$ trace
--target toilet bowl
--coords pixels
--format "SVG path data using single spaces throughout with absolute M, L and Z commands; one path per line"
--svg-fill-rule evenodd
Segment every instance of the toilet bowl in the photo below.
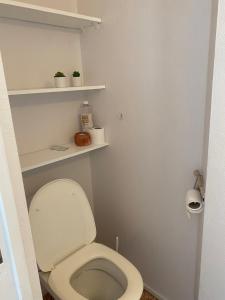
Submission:
M 38 266 L 41 270 L 40 275 L 57 298 L 63 300 L 114 300 L 118 299 L 123 300 L 140 300 L 143 289 L 143 282 L 140 273 L 130 262 L 117 252 L 103 245 L 94 242 L 96 235 L 96 229 L 93 215 L 87 198 L 83 190 L 79 184 L 72 180 L 66 179 L 60 179 L 49 183 L 42 187 L 34 196 L 32 200 L 29 212 L 30 220 Z

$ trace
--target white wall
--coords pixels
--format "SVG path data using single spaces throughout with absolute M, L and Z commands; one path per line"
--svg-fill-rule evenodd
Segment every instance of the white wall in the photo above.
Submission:
M 30 205 L 31 197 L 35 191 L 36 191 L 47 182 L 54 180 L 58 178 L 72 178 L 78 181 L 84 189 L 92 205 L 92 180 L 91 176 L 90 165 L 86 162 L 89 162 L 88 155 L 84 155 L 73 159 L 74 160 L 69 159 L 59 163 L 50 165 L 33 171 L 24 173 L 23 178 L 26 192 L 27 196 L 27 201 Z
M 103 23 L 99 30 L 89 29 L 82 38 L 82 51 L 86 81 L 106 82 L 107 90 L 96 97 L 89 97 L 95 101 L 97 123 L 106 126 L 110 144 L 110 149 L 93 154 L 92 167 L 95 209 L 99 240 L 114 247 L 116 234 L 120 236 L 120 251 L 139 268 L 146 284 L 169 300 L 193 300 L 195 296 L 197 253 L 201 241 L 199 233 L 200 218 L 187 219 L 184 208 L 184 199 L 187 189 L 192 188 L 194 180 L 192 173 L 194 169 L 201 168 L 206 90 L 211 7 L 211 0 L 155 0 L 129 1 L 82 0 L 77 2 L 79 12 L 103 17 Z M 124 121 L 119 120 L 120 112 L 124 113 Z
M 10 20 L 0 19 L 0 48 L 2 52 L 4 65 L 6 76 L 8 89 L 21 89 L 45 87 L 49 87 L 53 86 L 53 77 L 55 72 L 60 70 L 71 76 L 73 69 L 78 69 L 82 71 L 82 65 L 80 43 L 80 34 L 76 31 L 38 24 L 29 23 Z M 10 100 L 18 147 L 20 154 L 34 151 L 46 148 L 53 144 L 61 144 L 71 142 L 74 134 L 79 129 L 78 112 L 81 102 L 86 97 L 84 93 L 75 93 L 65 94 L 39 95 L 14 97 Z M 92 199 L 92 188 L 89 156 L 87 155 L 79 159 L 72 159 L 45 168 L 41 168 L 32 172 L 27 172 L 24 176 L 24 181 L 27 197 L 30 198 L 39 187 L 52 179 L 63 177 L 73 178 L 83 185 L 87 193 L 90 200 Z M 44 5 L 54 8 L 76 12 L 76 0 L 57 1 L 35 0 L 28 0 L 24 2 L 35 4 Z
M 225 245 L 224 241 L 225 221 L 224 215 L 225 207 L 225 184 L 225 169 L 224 165 L 225 157 L 225 123 L 224 119 L 225 113 L 225 94 L 224 90 L 225 72 L 225 45 L 224 41 L 225 31 L 225 0 L 219 0 L 219 7 L 216 42 L 215 61 L 212 99 L 211 116 L 210 128 L 208 161 L 207 178 L 206 201 L 205 210 L 202 253 L 201 274 L 199 300 L 205 300 L 216 299 L 221 300 L 225 299 L 225 287 L 224 283 L 225 273 Z

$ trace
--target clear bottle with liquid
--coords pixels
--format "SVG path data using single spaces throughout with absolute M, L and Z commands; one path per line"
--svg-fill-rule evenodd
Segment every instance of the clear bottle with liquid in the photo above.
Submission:
M 81 127 L 82 131 L 87 131 L 89 129 L 93 128 L 93 122 L 92 109 L 91 105 L 89 105 L 88 101 L 84 101 L 81 107 L 80 114 L 80 119 Z

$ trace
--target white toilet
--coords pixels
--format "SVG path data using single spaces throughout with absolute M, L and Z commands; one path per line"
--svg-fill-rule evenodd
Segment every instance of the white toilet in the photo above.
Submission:
M 42 187 L 35 195 L 32 200 L 29 213 L 37 261 L 39 267 L 41 271 L 40 276 L 58 299 L 65 300 L 114 300 L 118 299 L 123 300 L 140 300 L 143 289 L 143 282 L 140 274 L 136 268 L 126 259 L 115 251 L 103 245 L 94 242 L 96 235 L 96 230 L 94 218 L 87 198 L 83 190 L 79 184 L 74 181 L 66 179 L 60 179 L 49 183 Z

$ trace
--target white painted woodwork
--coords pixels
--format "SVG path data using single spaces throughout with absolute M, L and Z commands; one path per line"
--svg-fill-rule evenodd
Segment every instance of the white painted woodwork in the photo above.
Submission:
M 87 91 L 96 90 L 100 90 L 105 89 L 105 85 L 100 85 L 96 86 L 83 86 L 77 87 L 59 88 L 50 88 L 36 89 L 18 90 L 12 90 L 8 91 L 8 95 L 11 96 L 23 95 L 40 94 L 55 93 L 70 92 Z
M 20 159 L 22 172 L 24 172 L 38 168 L 47 165 L 51 164 L 70 158 L 84 154 L 92 151 L 95 150 L 103 148 L 109 145 L 108 143 L 105 143 L 101 145 L 89 145 L 91 146 L 78 147 L 72 144 L 70 146 L 68 150 L 64 151 L 59 151 L 47 149 L 26 154 L 20 155 Z
M 213 82 L 209 139 L 207 177 L 203 234 L 200 283 L 199 300 L 207 300 L 216 299 L 220 300 L 225 299 L 225 286 L 224 282 L 225 274 L 225 243 L 224 239 L 225 225 L 225 219 L 224 215 L 225 209 L 225 148 L 225 91 L 224 87 L 225 77 L 225 0 L 219 0 L 218 12 L 215 53 Z
M 6 239 L 7 237 L 5 225 L 3 221 L 4 216 L 4 212 L 2 208 L 3 204 L 2 192 L 1 190 L 0 199 L 0 242 L 1 258 L 1 262 L 3 257 L 3 263 L 0 264 L 0 298 L 3 299 L 7 299 L 16 300 L 17 298 L 17 291 L 13 277 L 12 269 L 12 265 L 10 259 L 9 251 L 7 251 L 7 241 Z M 1 164 L 2 162 L 2 152 L 1 154 Z
M 35 256 L 33 246 L 29 221 L 24 190 L 17 148 L 13 126 L 3 67 L 0 55 L 0 166 L 0 185 L 1 225 L 4 229 L 5 240 L 7 244 L 6 252 L 3 248 L 3 260 L 6 256 L 6 262 L 10 263 L 13 275 L 13 283 L 5 278 L 3 284 L 8 283 L 8 289 L 16 289 L 17 294 L 17 298 L 12 298 L 7 295 L 1 294 L 5 287 L 0 284 L 0 299 L 7 299 L 40 300 L 42 299 L 38 275 Z
M 30 22 L 34 23 L 38 23 L 57 26 L 76 29 L 80 29 L 97 24 L 101 23 L 101 19 L 89 16 L 69 12 L 36 5 L 19 2 L 11 0 L 0 0 L 0 17 Z

